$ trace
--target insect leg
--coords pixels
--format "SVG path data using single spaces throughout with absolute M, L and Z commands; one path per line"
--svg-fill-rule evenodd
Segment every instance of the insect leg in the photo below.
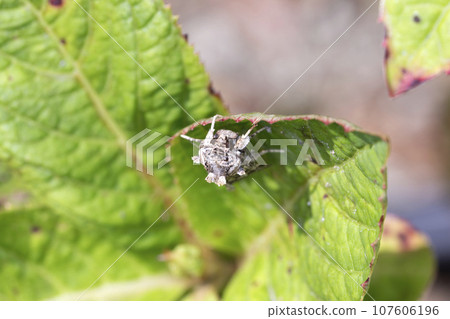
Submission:
M 194 164 L 201 164 L 201 160 L 199 156 L 193 156 L 192 159 Z
M 215 123 L 217 116 L 216 114 L 212 119 L 211 126 L 211 127 L 207 134 L 205 138 L 205 140 L 212 140 L 214 135 L 214 129 Z
M 216 181 L 216 185 L 221 186 L 223 186 L 227 184 L 226 177 L 224 176 L 220 176 Z
M 240 136 L 236 144 L 235 148 L 243 150 L 241 149 L 243 149 L 247 146 L 250 141 L 251 137 L 252 138 L 264 130 L 268 130 L 271 128 L 269 127 L 264 127 L 258 130 L 252 134 L 250 136 L 251 131 L 256 127 L 258 123 L 256 123 L 252 125 L 252 126 L 244 135 Z
M 252 130 L 256 127 L 258 123 L 254 123 L 256 124 L 253 124 L 249 130 L 241 137 L 243 138 L 247 138 L 250 134 Z
M 240 167 L 238 171 L 237 172 L 238 175 L 241 176 L 245 176 L 246 174 L 245 170 L 243 169 L 245 168 Z
M 186 135 L 180 135 L 180 137 L 189 141 L 192 143 L 196 142 L 197 143 L 201 143 L 202 141 L 201 139 L 197 139 L 190 137 Z
M 216 179 L 216 177 L 214 173 L 209 173 L 205 179 L 208 183 L 214 183 Z
M 222 186 L 227 184 L 225 176 L 221 176 L 217 177 L 214 173 L 210 172 L 205 179 L 208 183 L 214 183 L 219 186 Z
M 250 139 L 252 138 L 261 132 L 265 130 L 270 130 L 270 127 L 266 126 L 264 127 L 263 127 L 257 130 L 257 131 L 250 135 Z

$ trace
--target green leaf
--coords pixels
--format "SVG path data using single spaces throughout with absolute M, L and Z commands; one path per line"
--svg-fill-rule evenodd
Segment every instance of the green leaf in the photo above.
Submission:
M 189 142 L 178 137 L 174 138 L 172 147 L 173 159 L 172 164 L 181 189 L 185 188 L 197 179 L 201 179 L 182 200 L 187 208 L 182 212 L 197 237 L 215 249 L 240 260 L 239 267 L 224 292 L 224 300 L 361 300 L 365 294 L 363 285 L 371 275 L 376 259 L 386 205 L 386 193 L 385 164 L 388 153 L 388 144 L 384 139 L 361 131 L 344 122 L 322 117 L 306 116 L 284 117 L 249 114 L 217 119 L 216 129 L 229 129 L 242 134 L 250 128 L 252 122 L 261 117 L 260 127 L 267 126 L 270 130 L 261 132 L 253 139 L 253 144 L 262 139 L 290 139 L 303 144 L 308 138 L 314 141 L 325 163 L 323 167 L 313 162 L 306 162 L 300 166 L 291 165 L 297 160 L 302 148 L 300 144 L 288 148 L 287 157 L 289 165 L 285 166 L 280 165 L 280 154 L 270 153 L 266 158 L 270 166 L 251 175 L 235 184 L 235 189 L 231 191 L 203 181 L 207 174 L 202 166 L 192 166 L 193 148 Z M 195 138 L 205 138 L 210 120 L 205 120 L 179 132 Z M 264 148 L 275 148 L 266 141 Z M 285 214 L 290 214 L 294 220 Z
M 391 96 L 399 95 L 409 90 L 443 72 L 450 73 L 450 0 L 381 0 L 381 19 L 386 27 L 386 36 L 385 43 L 386 53 L 385 58 L 387 82 Z
M 146 1 L 98 0 L 63 1 L 59 7 L 46 0 L 0 0 L 0 157 L 20 178 L 39 205 L 46 207 L 40 222 L 47 238 L 51 238 L 54 224 L 61 218 L 71 227 L 76 227 L 77 235 L 58 233 L 61 249 L 43 250 L 40 258 L 52 260 L 51 264 L 41 263 L 38 271 L 28 271 L 28 266 L 35 263 L 31 254 L 21 254 L 21 258 L 12 259 L 9 254 L 18 255 L 21 248 L 13 241 L 6 247 L 8 255 L 2 254 L 1 263 L 9 266 L 0 270 L 0 274 L 16 285 L 2 285 L 1 294 L 13 299 L 43 299 L 85 288 L 105 270 L 108 263 L 116 258 L 164 212 L 178 195 L 171 191 L 171 179 L 166 165 L 155 177 L 146 176 L 125 165 L 125 141 L 146 127 L 169 136 L 193 121 L 191 117 L 200 118 L 224 112 L 220 100 L 211 93 L 209 79 L 193 50 L 186 42 L 169 9 L 159 0 Z M 138 280 L 152 274 L 159 262 L 153 257 L 182 242 L 182 230 L 167 213 L 130 251 L 153 252 L 144 263 L 144 257 L 139 260 L 139 271 L 124 265 L 120 270 L 122 274 L 114 275 L 110 271 L 97 283 L 102 286 L 124 280 Z M 84 242 L 95 250 L 89 261 L 88 246 L 82 246 L 86 264 L 92 265 L 101 259 L 97 266 L 73 268 L 65 274 L 69 262 L 68 251 L 77 254 L 78 237 Z M 26 234 L 28 219 L 18 213 L 8 215 L 8 225 L 20 224 Z M 56 285 L 45 284 L 42 289 L 37 289 L 41 270 L 52 275 L 51 281 Z M 158 295 L 143 295 L 137 298 L 164 298 Z M 31 286 L 26 289 L 12 289 L 17 286 Z M 170 296 L 180 293 L 177 287 Z M 162 149 L 156 156 L 164 156 Z M 91 233 L 100 234 L 91 239 Z M 170 212 L 176 216 L 174 206 Z
M 0 298 L 5 299 L 76 299 L 89 287 L 82 299 L 237 299 L 360 300 L 365 294 L 364 286 L 376 260 L 386 202 L 385 172 L 388 144 L 383 138 L 364 132 L 344 122 L 322 117 L 284 117 L 263 116 L 260 125 L 270 126 L 271 132 L 262 132 L 257 138 L 289 138 L 305 143 L 308 138 L 315 142 L 326 165 L 307 162 L 300 166 L 279 166 L 279 154 L 267 154 L 270 166 L 237 183 L 234 192 L 202 182 L 206 171 L 191 164 L 192 145 L 178 138 L 173 139 L 171 168 L 176 184 L 167 165 L 150 177 L 125 166 L 126 141 L 146 128 L 170 137 L 194 120 L 226 112 L 210 87 L 209 80 L 191 47 L 187 44 L 170 12 L 160 0 L 66 1 L 56 6 L 45 0 L 0 0 L 0 161 L 8 165 L 1 178 L 13 181 L 1 193 L 13 195 L 23 188 L 28 197 L 10 201 L 0 213 Z M 218 125 L 244 133 L 259 114 L 231 117 Z M 204 138 L 207 128 L 195 123 L 189 135 Z M 301 147 L 295 146 L 287 152 L 289 163 L 296 162 Z M 161 160 L 166 152 L 161 148 L 154 156 Z M 146 162 L 146 157 L 134 153 L 137 162 Z M 290 212 L 300 228 L 283 213 Z M 155 222 L 143 238 L 138 237 Z
M 93 280 L 109 267 L 126 248 L 114 244 L 114 232 L 100 232 L 98 228 L 84 225 L 75 225 L 72 220 L 56 215 L 43 208 L 25 208 L 14 210 L 0 212 L 0 280 L 2 284 L 0 288 L 0 300 L 27 300 L 53 298 L 65 300 L 74 300 L 80 297 L 89 299 L 104 300 L 166 299 L 170 300 L 178 297 L 191 285 L 188 281 L 171 276 L 163 263 L 157 261 L 158 250 L 147 249 L 130 252 L 123 256 L 108 273 L 108 282 L 87 292 L 82 295 L 83 290 L 90 286 Z
M 424 234 L 415 229 L 407 222 L 395 216 L 389 215 L 385 222 L 383 238 L 381 244 L 379 258 L 371 281 L 369 293 L 378 301 L 409 301 L 418 300 L 423 294 L 427 287 L 429 287 L 435 275 L 436 269 L 436 263 L 434 255 L 428 239 Z

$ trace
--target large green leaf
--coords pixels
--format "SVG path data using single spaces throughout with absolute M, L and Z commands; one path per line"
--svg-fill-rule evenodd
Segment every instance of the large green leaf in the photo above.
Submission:
M 379 258 L 371 281 L 369 293 L 374 298 L 379 301 L 388 300 L 390 301 L 395 300 L 403 301 L 412 300 L 418 300 L 432 281 L 435 275 L 436 267 L 436 261 L 428 239 L 424 234 L 415 229 L 407 222 L 389 214 L 385 222 L 383 238 L 381 244 Z
M 55 214 L 43 208 L 25 208 L 0 212 L 0 279 L 1 283 L 0 300 L 29 300 L 49 298 L 57 298 L 65 300 L 84 299 L 107 300 L 165 299 L 170 300 L 178 298 L 192 285 L 189 281 L 172 277 L 163 263 L 157 262 L 158 249 L 143 249 L 135 250 L 124 255 L 108 273 L 108 283 L 90 290 L 82 294 L 85 289 L 122 254 L 126 247 L 115 244 L 114 233 L 102 231 L 98 228 L 75 223 L 70 219 Z
M 76 279 L 63 276 L 68 251 L 78 254 L 77 239 L 66 233 L 60 233 L 61 249 L 47 250 L 42 258 L 56 260 L 51 264 L 40 264 L 59 286 L 37 289 L 32 283 L 38 272 L 25 272 L 33 262 L 30 254 L 20 254 L 21 247 L 12 238 L 17 238 L 21 233 L 9 233 L 10 245 L 0 248 L 8 251 L 8 255 L 2 254 L 2 265 L 8 264 L 8 269 L 0 269 L 3 278 L 8 278 L 20 286 L 31 285 L 28 290 L 16 290 L 10 285 L 1 284 L 0 294 L 15 299 L 42 299 L 65 290 L 80 289 L 97 278 L 111 259 L 116 257 L 169 207 L 174 198 L 169 188 L 168 168 L 158 171 L 158 175 L 152 178 L 125 166 L 125 141 L 145 127 L 169 136 L 192 121 L 188 113 L 196 119 L 224 111 L 220 101 L 210 91 L 208 78 L 192 49 L 186 42 L 168 8 L 160 0 L 148 1 L 99 0 L 95 1 L 0 0 L 0 158 L 18 175 L 38 203 L 46 207 L 40 222 L 43 230 L 51 232 L 56 222 L 63 218 L 65 223 L 73 223 L 82 239 L 106 248 L 102 254 L 111 254 L 111 258 L 104 258 L 97 268 L 79 268 Z M 155 224 L 151 231 L 132 249 L 162 252 L 182 241 L 181 232 L 170 217 Z M 114 277 L 107 274 L 100 280 L 99 285 L 123 279 L 134 280 L 150 273 L 157 261 L 149 254 L 146 271 L 135 271 L 130 267 L 122 268 L 123 274 Z M 30 218 L 27 214 L 8 214 L 5 225 L 20 224 L 25 232 Z M 102 257 L 94 253 L 90 265 Z M 7 256 L 22 255 L 14 260 Z M 91 233 L 100 234 L 91 239 Z M 53 235 L 47 232 L 46 239 Z
M 281 166 L 279 162 L 280 154 L 272 154 L 267 159 L 270 166 L 236 183 L 232 191 L 205 182 L 197 183 L 182 200 L 188 208 L 183 213 L 198 238 L 223 253 L 240 258 L 239 269 L 225 290 L 224 298 L 228 300 L 360 300 L 365 294 L 366 282 L 371 274 L 376 260 L 386 204 L 386 184 L 384 168 L 388 152 L 388 144 L 382 138 L 360 131 L 347 123 L 326 118 L 309 116 L 279 117 L 251 114 L 222 118 L 216 125 L 217 129 L 224 128 L 243 133 L 251 126 L 251 121 L 261 118 L 259 127 L 268 126 L 270 130 L 260 133 L 255 139 L 292 139 L 301 143 L 310 138 L 314 141 L 325 163 L 323 166 L 307 161 L 303 166 L 294 166 L 302 145 L 293 146 L 288 149 L 288 166 Z M 182 190 L 198 178 L 204 179 L 206 172 L 202 166 L 193 167 L 191 158 L 193 151 L 190 143 L 178 137 L 173 140 L 173 167 Z M 210 121 L 202 121 L 200 126 L 194 125 L 180 132 L 196 138 L 204 138 Z
M 381 20 L 385 22 L 386 30 L 385 46 L 386 50 L 385 60 L 386 66 L 386 73 L 390 94 L 394 96 L 405 92 L 433 77 L 444 72 L 450 73 L 450 0 L 381 0 Z
M 279 166 L 277 154 L 269 154 L 267 159 L 273 165 L 237 183 L 233 192 L 203 182 L 204 170 L 191 164 L 192 146 L 178 137 L 173 140 L 171 169 L 178 183 L 174 184 L 167 165 L 148 177 L 125 165 L 125 141 L 145 128 L 170 136 L 195 120 L 226 112 L 210 87 L 209 80 L 191 47 L 187 45 L 170 12 L 160 0 L 34 1 L 0 0 L 0 160 L 9 166 L 0 177 L 12 181 L 1 191 L 8 192 L 6 208 L 0 214 L 0 294 L 3 299 L 76 299 L 90 284 L 95 283 L 82 297 L 88 299 L 268 299 L 311 299 L 358 300 L 362 298 L 376 259 L 386 203 L 384 167 L 389 147 L 384 139 L 361 131 L 344 122 L 321 117 L 262 117 L 261 125 L 268 125 L 272 132 L 262 132 L 257 138 L 292 138 L 297 141 L 314 140 L 325 162 L 323 167 L 309 161 L 302 166 Z M 229 118 L 218 126 L 244 132 L 259 114 Z M 193 125 L 190 135 L 204 138 L 209 119 Z M 128 251 L 129 245 L 156 221 L 155 226 Z M 300 148 L 292 147 L 287 154 L 290 162 L 295 161 Z M 18 189 L 28 196 L 18 201 L 10 201 Z M 125 251 L 125 255 L 102 276 L 98 277 Z M 295 222 L 284 215 L 284 209 L 291 214 Z M 162 148 L 155 156 L 162 158 L 165 152 Z M 158 219 L 167 208 L 170 212 Z

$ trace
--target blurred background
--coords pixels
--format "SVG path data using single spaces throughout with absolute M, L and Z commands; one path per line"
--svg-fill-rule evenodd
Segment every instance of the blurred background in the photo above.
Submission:
M 367 130 L 389 136 L 392 144 L 391 155 L 388 165 L 389 187 L 389 201 L 388 212 L 405 218 L 430 237 L 439 261 L 439 274 L 435 284 L 423 298 L 429 300 L 450 300 L 450 165 L 450 77 L 442 76 L 421 86 L 409 93 L 395 99 L 389 98 L 383 71 L 383 61 L 384 51 L 382 47 L 384 28 L 378 21 L 378 4 L 376 4 L 270 109 L 269 114 L 319 114 L 345 119 Z M 175 14 L 180 16 L 180 24 L 190 43 L 194 46 L 211 77 L 215 89 L 220 92 L 225 103 L 232 113 L 263 112 L 372 4 L 372 0 L 166 0 Z

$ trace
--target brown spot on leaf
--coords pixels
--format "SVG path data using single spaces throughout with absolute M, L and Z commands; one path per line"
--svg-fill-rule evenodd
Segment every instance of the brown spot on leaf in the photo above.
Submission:
M 409 70 L 403 68 L 401 71 L 403 76 L 400 82 L 399 86 L 393 95 L 399 95 L 408 91 L 416 87 L 429 79 L 430 79 L 430 77 L 421 75 L 414 74 Z
M 293 225 L 292 220 L 289 220 L 288 223 L 288 229 L 290 237 L 292 238 L 294 234 L 294 229 Z
M 289 235 L 291 238 L 291 240 L 294 236 L 294 224 L 291 219 L 288 219 L 288 227 Z
M 385 49 L 385 51 L 384 60 L 386 64 L 387 60 L 389 60 L 390 56 L 391 56 L 391 52 L 389 47 L 388 44 L 388 40 L 387 36 L 386 36 L 383 42 L 383 46 Z
M 383 224 L 385 219 L 385 215 L 383 215 L 380 217 L 379 224 L 378 222 L 379 227 L 382 227 Z
M 288 274 L 291 275 L 292 273 L 292 268 L 290 265 L 287 269 Z
M 416 13 L 413 17 L 413 21 L 416 23 L 420 23 L 421 21 L 421 19 L 419 15 L 417 14 Z
M 323 199 L 327 199 L 329 195 L 328 194 L 324 194 L 323 197 Z
M 361 284 L 361 286 L 366 292 L 367 290 L 369 285 L 370 279 L 370 277 L 368 277 L 365 281 L 365 282 Z
M 208 87 L 208 90 L 210 94 L 221 100 L 222 98 L 220 93 L 215 90 L 211 82 Z
M 389 60 L 390 56 L 391 56 L 390 51 L 390 50 L 391 49 L 387 48 L 385 50 L 384 60 L 386 61 Z
M 183 34 L 183 38 L 187 41 L 188 41 L 188 34 L 184 33 L 186 34 Z
M 66 39 L 65 38 L 61 38 L 60 41 L 61 44 L 66 45 Z
M 403 232 L 399 232 L 401 233 L 398 233 L 398 238 L 400 242 L 402 247 L 402 251 L 408 251 L 410 247 L 410 236 Z
M 191 79 L 187 78 L 185 79 L 185 83 L 189 85 L 190 84 L 190 80 Z
M 220 95 L 220 93 L 215 90 L 211 83 L 210 83 L 208 87 L 208 90 L 210 94 L 214 96 L 220 100 L 222 100 L 222 95 Z M 239 123 L 238 121 L 235 123 Z
M 33 233 L 37 233 L 41 231 L 41 228 L 38 226 L 33 226 L 30 228 L 30 232 Z
M 208 87 L 208 89 L 209 93 L 213 95 L 217 95 L 218 93 L 214 88 L 211 82 Z
M 223 232 L 220 230 L 216 229 L 213 234 L 215 237 L 221 237 L 223 236 Z
M 422 84 L 425 80 L 421 78 L 414 78 L 412 82 L 410 83 L 410 87 L 411 89 L 418 86 L 418 85 Z
M 48 1 L 51 6 L 58 7 L 62 7 L 64 4 L 64 0 L 50 0 Z
M 390 58 L 391 54 L 391 52 L 389 46 L 389 41 L 388 32 L 386 28 L 385 27 L 384 39 L 382 44 L 384 49 L 385 49 L 384 61 L 386 65 L 388 59 Z

